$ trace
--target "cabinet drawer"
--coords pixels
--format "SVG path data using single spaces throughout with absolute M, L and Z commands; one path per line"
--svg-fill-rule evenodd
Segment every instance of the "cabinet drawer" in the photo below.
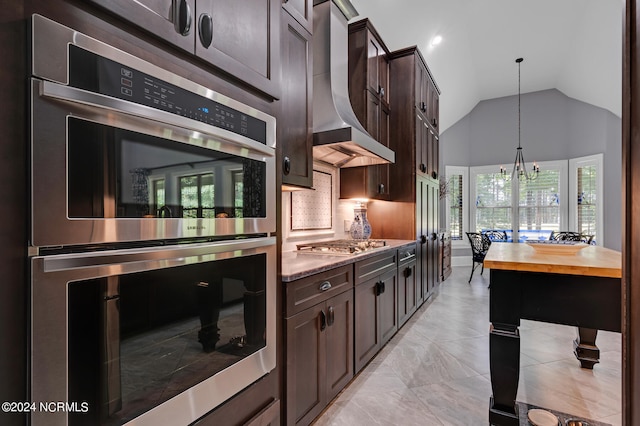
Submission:
M 398 249 L 398 261 L 400 267 L 407 263 L 411 261 L 416 261 L 416 244 Z
M 374 277 L 385 273 L 391 270 L 395 270 L 397 266 L 397 250 L 391 250 L 385 253 L 360 261 L 355 264 L 355 286 Z
M 344 291 L 353 286 L 353 265 L 347 265 L 305 278 L 287 283 L 286 284 L 286 318 L 326 300 L 331 297 Z

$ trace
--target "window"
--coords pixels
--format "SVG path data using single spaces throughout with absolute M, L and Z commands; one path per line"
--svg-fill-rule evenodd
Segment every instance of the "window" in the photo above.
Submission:
M 524 180 L 515 182 L 518 192 L 518 228 L 520 240 L 529 239 L 548 239 L 551 232 L 556 231 L 567 230 L 567 173 L 567 161 L 550 161 L 540 163 L 540 172 L 535 180 L 528 181 Z
M 591 156 L 583 157 L 570 160 L 569 165 L 570 172 L 569 179 L 571 197 L 570 202 L 569 220 L 571 229 L 581 233 L 594 236 L 593 240 L 597 243 L 602 235 L 602 220 L 603 216 L 602 195 L 603 175 L 602 171 L 603 157 L 602 153 Z
M 499 166 L 471 167 L 472 196 L 474 201 L 471 207 L 472 211 L 471 220 L 471 230 L 478 232 L 484 229 L 513 229 L 512 222 L 513 211 L 512 206 L 512 185 L 510 181 L 505 179 L 500 172 Z
M 244 178 L 243 171 L 242 170 L 238 171 L 234 171 L 232 175 L 234 188 L 233 187 L 234 199 L 234 203 L 235 217 L 238 218 L 244 217 L 243 214 L 243 206 L 244 201 L 243 199 L 244 195 L 243 184 Z
M 180 177 L 179 182 L 180 203 L 183 209 L 183 213 L 182 217 L 187 218 L 212 218 L 215 216 L 214 205 L 214 185 L 212 173 L 207 173 Z
M 507 179 L 499 172 L 500 167 L 496 165 L 471 168 L 472 197 L 476 201 L 471 207 L 472 230 L 477 232 L 487 229 L 496 229 L 507 230 L 510 238 L 516 237 L 520 242 L 529 239 L 548 239 L 550 232 L 567 229 L 567 161 L 551 161 L 540 163 L 540 171 L 537 178 L 531 181 L 521 181 L 517 179 Z M 517 236 L 511 235 L 514 229 Z
M 468 204 L 467 199 L 468 171 L 468 167 L 446 166 L 445 168 L 446 182 L 443 183 L 442 193 L 445 203 L 447 221 L 446 226 L 450 232 L 452 240 L 457 240 L 462 241 L 466 240 L 465 234 L 468 230 Z

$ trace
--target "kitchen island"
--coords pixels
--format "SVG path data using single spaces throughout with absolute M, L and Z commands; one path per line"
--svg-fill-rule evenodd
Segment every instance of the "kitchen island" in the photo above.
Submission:
M 518 328 L 522 319 L 577 326 L 580 334 L 574 343 L 575 353 L 584 368 L 592 368 L 598 361 L 599 352 L 595 343 L 597 329 L 621 332 L 621 253 L 597 246 L 588 246 L 574 254 L 543 253 L 524 243 L 492 243 L 484 261 L 484 266 L 490 269 L 490 361 L 492 392 L 489 411 L 490 425 L 520 425 L 520 420 L 516 401 L 520 364 L 520 337 Z

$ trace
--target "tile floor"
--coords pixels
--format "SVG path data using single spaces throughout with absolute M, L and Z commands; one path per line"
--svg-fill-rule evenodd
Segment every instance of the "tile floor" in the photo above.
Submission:
M 451 275 L 368 365 L 334 401 L 316 421 L 315 426 L 334 425 L 412 425 L 439 426 L 488 425 L 488 407 L 491 394 L 488 341 L 489 325 L 489 274 L 486 269 L 481 277 L 476 270 L 471 285 L 467 283 L 470 267 L 455 267 Z M 621 334 L 599 331 L 597 343 L 601 351 L 601 362 L 591 370 L 582 369 L 574 357 L 572 342 L 577 331 L 572 327 L 522 320 L 521 331 L 521 370 L 517 400 L 523 402 L 617 426 L 621 424 Z

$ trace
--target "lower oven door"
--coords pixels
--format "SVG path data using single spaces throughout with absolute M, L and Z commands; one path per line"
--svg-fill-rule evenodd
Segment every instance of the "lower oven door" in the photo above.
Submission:
M 37 406 L 31 417 L 33 425 L 187 424 L 194 421 L 275 368 L 276 261 L 275 238 L 270 237 L 220 243 L 210 243 L 33 257 L 31 265 L 31 399 Z

